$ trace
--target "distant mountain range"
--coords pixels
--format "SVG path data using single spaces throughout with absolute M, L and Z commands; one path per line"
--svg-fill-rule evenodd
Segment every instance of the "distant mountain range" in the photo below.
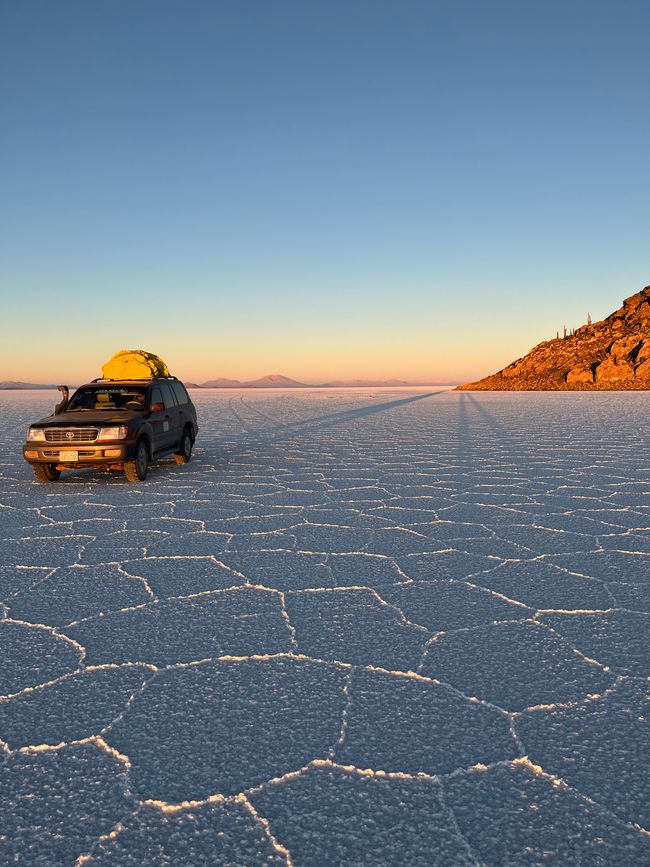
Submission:
M 296 381 L 280 374 L 270 374 L 254 380 L 242 381 L 224 378 L 219 378 L 211 380 L 194 387 L 213 388 L 293 388 L 308 387 L 308 384 Z
M 56 385 L 35 384 L 31 383 L 16 381 L 0 381 L 0 390 L 48 389 L 57 389 Z
M 335 380 L 318 384 L 300 382 L 279 374 L 270 374 L 254 380 L 242 381 L 224 378 L 210 380 L 201 384 L 191 383 L 185 383 L 191 388 L 325 388 L 360 387 L 438 386 L 456 384 L 440 380 L 410 381 L 394 379 L 381 380 L 363 379 Z

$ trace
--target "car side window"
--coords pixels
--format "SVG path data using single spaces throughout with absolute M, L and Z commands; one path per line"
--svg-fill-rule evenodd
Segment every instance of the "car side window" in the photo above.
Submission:
M 152 406 L 156 403 L 163 403 L 163 398 L 160 390 L 158 387 L 154 387 L 151 392 L 151 401 L 150 405 Z
M 178 402 L 180 406 L 189 402 L 189 397 L 182 383 L 175 381 L 170 383 L 172 389 Z
M 176 399 L 168 383 L 163 383 L 161 382 L 159 386 L 162 393 L 166 409 L 173 408 L 176 404 Z

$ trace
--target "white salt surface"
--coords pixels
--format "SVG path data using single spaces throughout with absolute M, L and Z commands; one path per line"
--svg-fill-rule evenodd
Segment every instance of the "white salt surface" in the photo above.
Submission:
M 477 864 L 650 865 L 650 456 L 647 394 L 476 394 L 421 390 L 193 392 L 201 427 L 192 463 L 157 462 L 145 483 L 130 486 L 122 475 L 91 470 L 65 474 L 57 484 L 36 484 L 19 451 L 28 423 L 47 414 L 56 400 L 52 391 L 0 395 L 0 601 L 0 863 L 60 865 L 424 865 Z

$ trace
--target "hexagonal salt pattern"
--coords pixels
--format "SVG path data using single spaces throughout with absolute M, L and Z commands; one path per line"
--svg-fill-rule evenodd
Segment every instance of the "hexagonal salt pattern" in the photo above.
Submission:
M 120 474 L 91 470 L 64 474 L 57 484 L 38 485 L 20 455 L 22 431 L 54 403 L 51 392 L 0 393 L 2 441 L 10 444 L 0 471 L 0 800 L 0 862 L 61 865 L 385 865 L 649 865 L 647 620 L 650 615 L 650 493 L 645 394 L 474 394 L 427 390 L 321 391 L 194 391 L 202 429 L 190 464 L 157 461 L 144 484 L 129 485 Z

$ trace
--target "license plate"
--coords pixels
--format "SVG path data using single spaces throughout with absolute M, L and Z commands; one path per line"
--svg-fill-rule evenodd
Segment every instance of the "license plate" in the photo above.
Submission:
M 59 460 L 62 462 L 74 462 L 78 461 L 78 451 L 61 451 L 59 454 Z

